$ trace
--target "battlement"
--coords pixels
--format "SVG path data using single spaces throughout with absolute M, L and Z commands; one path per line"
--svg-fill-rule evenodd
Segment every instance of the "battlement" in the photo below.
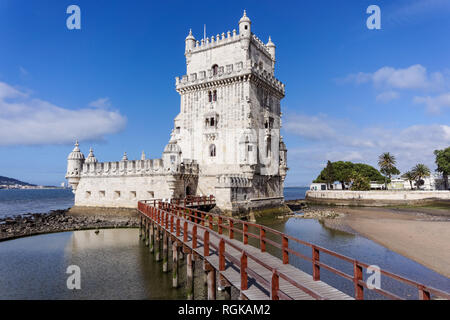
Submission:
M 258 76 L 262 80 L 274 87 L 284 95 L 285 89 L 285 85 L 280 81 L 271 73 L 265 70 L 261 70 L 256 66 L 250 66 L 251 61 L 245 62 L 241 61 L 234 64 L 230 64 L 225 66 L 219 66 L 216 74 L 214 74 L 213 69 L 210 69 L 187 75 L 184 75 L 180 77 L 176 77 L 176 89 L 181 90 L 188 87 L 214 81 L 223 80 L 235 77 L 253 74 Z
M 170 171 L 171 174 L 175 173 L 186 174 L 198 174 L 198 164 L 192 160 L 187 160 L 176 166 L 165 166 L 162 159 L 147 159 L 145 160 L 132 160 L 109 162 L 83 163 L 81 173 L 81 177 L 96 176 L 114 176 L 137 175 L 159 175 Z

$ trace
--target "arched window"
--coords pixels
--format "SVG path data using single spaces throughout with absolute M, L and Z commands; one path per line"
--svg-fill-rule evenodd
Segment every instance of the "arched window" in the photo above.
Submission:
M 216 64 L 212 66 L 213 74 L 213 75 L 217 75 L 218 73 L 218 65 Z
M 268 137 L 266 143 L 266 156 L 267 158 L 271 157 L 271 137 Z
M 211 102 L 212 102 L 212 93 L 210 90 L 208 93 L 208 101 Z
M 259 63 L 259 68 L 262 72 L 263 68 L 263 63 L 261 60 Z
M 213 92 L 213 96 L 212 100 L 215 101 L 217 101 L 217 90 L 214 90 Z
M 216 147 L 213 143 L 211 146 L 210 144 L 209 151 L 210 153 L 210 157 L 215 157 L 216 155 Z

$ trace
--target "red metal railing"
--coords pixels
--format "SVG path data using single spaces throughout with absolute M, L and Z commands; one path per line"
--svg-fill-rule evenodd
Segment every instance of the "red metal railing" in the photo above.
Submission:
M 173 217 L 169 220 L 177 219 L 177 233 L 179 237 L 179 223 L 184 222 L 184 236 L 186 242 L 189 233 L 191 234 L 194 248 L 198 239 L 206 242 L 206 246 L 210 246 L 219 251 L 219 265 L 224 266 L 225 258 L 241 268 L 241 288 L 247 288 L 248 273 L 271 292 L 271 299 L 290 299 L 288 295 L 279 290 L 279 278 L 283 279 L 317 299 L 325 299 L 321 295 L 303 286 L 285 274 L 273 269 L 253 255 L 244 250 L 239 261 L 225 252 L 225 246 L 230 246 L 238 250 L 242 250 L 226 238 L 236 239 L 235 232 L 243 234 L 240 240 L 245 244 L 249 244 L 249 237 L 258 240 L 259 248 L 262 252 L 266 251 L 266 244 L 280 250 L 283 264 L 289 264 L 289 254 L 311 262 L 313 271 L 313 279 L 319 282 L 321 267 L 353 283 L 354 289 L 354 297 L 359 300 L 364 299 L 364 288 L 369 288 L 363 280 L 363 270 L 369 268 L 368 264 L 316 245 L 301 240 L 271 228 L 262 225 L 225 216 L 202 211 L 192 208 L 185 207 L 179 204 L 194 203 L 184 199 L 170 203 L 159 200 L 144 201 L 138 202 L 138 208 L 141 213 L 159 224 L 163 221 L 164 217 Z M 429 300 L 432 294 L 445 299 L 450 299 L 450 294 L 384 270 L 380 270 L 381 275 L 385 276 L 416 288 L 418 290 L 419 300 Z M 348 274 L 329 265 L 320 260 L 321 253 L 332 256 L 353 265 L 353 274 Z M 247 267 L 249 258 L 272 272 L 272 277 L 270 282 Z M 289 247 L 289 243 L 297 243 L 311 248 L 311 258 Z M 391 299 L 405 299 L 395 294 L 383 289 L 372 288 L 371 290 Z M 213 232 L 221 239 L 218 248 L 209 242 L 209 232 Z M 197 232 L 198 228 L 204 228 L 206 239 L 200 238 Z M 187 221 L 194 222 L 193 231 L 189 232 L 187 226 Z M 201 199 L 196 199 L 195 203 L 200 203 L 214 198 L 204 197 Z M 249 231 L 249 226 L 259 230 L 258 234 Z M 228 231 L 228 236 L 224 237 L 224 229 Z M 269 239 L 269 235 L 277 240 Z

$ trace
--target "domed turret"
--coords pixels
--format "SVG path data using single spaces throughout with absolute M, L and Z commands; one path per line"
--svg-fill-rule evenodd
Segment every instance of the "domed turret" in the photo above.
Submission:
M 275 61 L 275 51 L 276 47 L 274 43 L 272 41 L 270 36 L 269 35 L 269 39 L 267 44 L 266 45 L 272 57 L 272 60 Z
M 122 161 L 128 161 L 127 153 L 125 151 L 124 154 L 121 160 Z
M 185 40 L 185 53 L 187 53 L 191 51 L 195 48 L 195 45 L 196 41 L 193 35 L 192 34 L 192 30 L 190 29 L 189 33 Z
M 241 47 L 246 50 L 248 49 L 250 43 L 251 31 L 251 23 L 250 19 L 246 16 L 246 12 L 244 9 L 244 13 L 242 17 L 239 22 L 239 34 L 241 41 Z
M 163 153 L 163 159 L 164 167 L 170 168 L 171 166 L 173 170 L 173 168 L 181 163 L 181 156 L 182 152 L 180 147 L 177 142 L 174 136 L 174 132 L 172 130 L 171 138 L 169 142 L 166 146 Z
M 72 187 L 73 192 L 75 192 L 79 182 L 82 168 L 85 158 L 83 154 L 80 150 L 78 140 L 77 140 L 74 148 L 72 152 L 68 156 L 68 161 L 66 177 L 70 186 Z
M 90 152 L 87 158 L 86 159 L 85 163 L 97 163 L 98 161 L 94 155 L 93 153 L 93 149 L 91 148 L 90 147 Z

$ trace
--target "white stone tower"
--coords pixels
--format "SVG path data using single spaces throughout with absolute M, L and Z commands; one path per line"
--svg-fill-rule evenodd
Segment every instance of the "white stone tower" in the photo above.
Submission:
M 176 88 L 181 97 L 181 110 L 175 120 L 174 138 L 181 150 L 182 158 L 195 160 L 199 164 L 200 170 L 197 189 L 198 194 L 215 194 L 220 208 L 234 211 L 266 203 L 277 203 L 277 198 L 283 203 L 283 187 L 287 169 L 286 158 L 286 148 L 280 136 L 281 118 L 280 102 L 284 95 L 284 85 L 274 77 L 275 63 L 275 46 L 270 37 L 266 45 L 252 33 L 252 23 L 245 11 L 238 25 L 239 34 L 235 30 L 197 41 L 190 30 L 186 40 L 185 52 L 187 74 L 176 80 Z

